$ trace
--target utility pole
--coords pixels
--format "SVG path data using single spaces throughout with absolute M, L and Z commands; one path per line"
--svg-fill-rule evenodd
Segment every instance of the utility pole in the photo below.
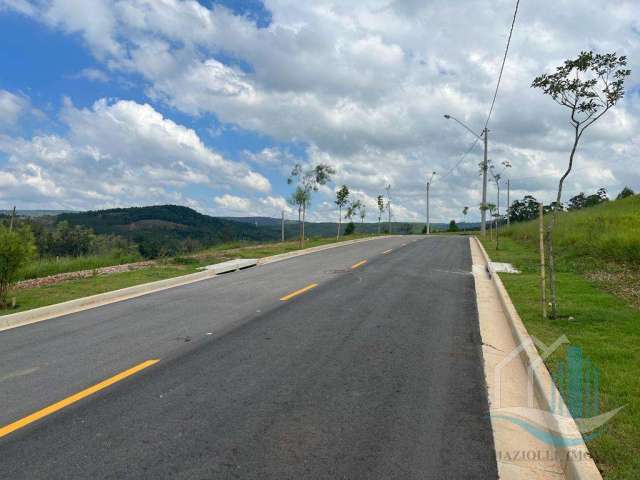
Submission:
M 435 177 L 436 172 L 434 171 L 431 176 L 427 181 L 427 195 L 426 216 L 426 234 L 429 235 L 430 233 L 430 185 L 432 182 L 434 175 Z
M 500 249 L 499 248 L 499 232 L 500 210 L 500 178 L 498 175 L 496 179 L 497 193 L 496 216 L 495 222 L 496 238 L 496 250 Z
M 510 226 L 510 179 L 507 179 L 507 226 Z
M 484 142 L 484 154 L 482 166 L 483 182 L 482 196 L 481 213 L 481 234 L 483 237 L 486 236 L 486 210 L 487 202 L 486 198 L 487 192 L 487 181 L 488 159 L 488 134 L 489 130 L 485 127 L 482 133 L 483 138 Z
M 391 201 L 390 194 L 391 186 L 389 183 L 385 188 L 387 192 L 387 196 L 388 202 L 387 201 L 388 211 L 388 233 L 391 234 Z
M 488 159 L 488 136 L 489 130 L 485 127 L 482 132 L 478 134 L 458 119 L 448 114 L 444 114 L 444 118 L 455 121 L 478 139 L 483 140 L 484 146 L 484 153 L 483 160 L 481 167 L 483 179 L 482 202 L 480 207 L 481 211 L 481 223 L 480 228 L 482 237 L 486 236 L 486 229 L 487 191 L 487 181 Z
M 282 210 L 281 229 L 281 241 L 284 242 L 285 240 L 285 233 L 284 226 L 285 218 L 285 214 L 284 210 Z

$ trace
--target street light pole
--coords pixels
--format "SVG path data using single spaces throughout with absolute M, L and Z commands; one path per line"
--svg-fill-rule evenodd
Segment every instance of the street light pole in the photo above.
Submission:
M 391 201 L 390 194 L 391 186 L 389 183 L 385 188 L 387 192 L 387 196 L 388 216 L 388 233 L 391 234 Z
M 481 215 L 481 234 L 483 237 L 486 236 L 486 214 L 487 198 L 486 200 L 487 192 L 487 181 L 488 159 L 488 131 L 489 131 L 486 127 L 483 131 L 484 147 L 484 154 L 482 166 L 483 182 L 482 194 Z
M 432 182 L 434 175 L 435 177 L 436 172 L 434 171 L 431 176 L 427 181 L 427 194 L 426 215 L 426 234 L 429 235 L 430 233 L 430 185 Z
M 486 197 L 487 193 L 487 181 L 488 159 L 488 134 L 489 130 L 485 127 L 480 135 L 478 134 L 461 121 L 451 115 L 445 114 L 444 117 L 455 121 L 456 122 L 480 140 L 483 140 L 484 146 L 484 152 L 482 166 L 483 185 L 482 192 L 482 202 L 480 207 L 481 211 L 481 235 L 486 237 L 486 211 L 487 201 Z

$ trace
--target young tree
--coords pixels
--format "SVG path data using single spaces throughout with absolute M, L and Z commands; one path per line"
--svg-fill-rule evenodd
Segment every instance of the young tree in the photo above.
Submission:
M 15 281 L 18 272 L 36 253 L 35 241 L 30 229 L 27 225 L 23 225 L 17 228 L 8 228 L 0 224 L 0 308 L 5 308 L 8 304 L 8 300 L 7 295 L 11 286 Z
M 615 53 L 600 54 L 582 51 L 576 59 L 567 60 L 552 74 L 544 74 L 535 78 L 532 84 L 532 88 L 539 88 L 557 103 L 569 110 L 571 124 L 573 128 L 573 142 L 566 171 L 560 178 L 555 204 L 561 204 L 564 181 L 571 172 L 573 167 L 575 154 L 580 140 L 585 131 L 598 120 L 624 96 L 624 81 L 630 74 L 625 56 L 619 56 Z M 549 279 L 551 298 L 551 318 L 557 318 L 558 307 L 555 268 L 555 258 L 553 248 L 553 230 L 558 218 L 558 209 L 554 208 L 546 232 L 549 262 Z
M 463 216 L 464 220 L 464 223 L 463 232 L 466 228 L 466 217 L 468 213 L 469 209 L 469 207 L 467 206 L 465 206 L 462 211 Z
M 458 232 L 459 230 L 459 228 L 455 220 L 453 219 L 452 219 L 449 224 L 448 231 L 451 232 Z
M 361 220 L 361 224 L 363 224 L 366 217 L 366 205 L 365 205 L 362 203 L 361 202 L 359 209 L 359 215 Z
M 493 217 L 496 210 L 496 205 L 492 203 L 487 203 L 486 205 L 486 209 L 489 213 L 491 218 Z M 490 233 L 490 239 L 493 239 L 493 223 L 490 219 L 489 223 Z
M 377 199 L 378 213 L 378 232 L 380 235 L 381 231 L 381 221 L 385 208 L 385 204 L 383 195 L 378 195 Z
M 336 198 L 335 202 L 339 209 L 339 217 L 337 235 L 336 240 L 338 241 L 340 237 L 341 226 L 342 214 L 341 212 L 343 207 L 348 204 L 349 191 L 348 186 L 344 185 L 336 192 Z
M 318 191 L 320 185 L 324 185 L 330 181 L 332 175 L 336 173 L 333 168 L 325 164 L 319 164 L 312 168 L 304 170 L 301 164 L 295 164 L 287 181 L 288 184 L 296 183 L 296 187 L 289 201 L 298 208 L 300 231 L 300 248 L 304 247 L 304 228 L 306 213 L 310 205 L 312 193 Z
M 352 200 L 350 204 L 349 204 L 345 215 L 345 219 L 347 219 L 351 221 L 353 217 L 354 216 L 359 212 L 362 207 L 362 204 L 360 200 Z

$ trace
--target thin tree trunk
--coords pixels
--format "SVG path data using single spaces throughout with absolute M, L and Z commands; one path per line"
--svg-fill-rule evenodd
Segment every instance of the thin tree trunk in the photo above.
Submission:
M 299 205 L 298 212 L 298 216 L 299 242 L 299 248 L 302 248 L 302 207 L 303 206 Z
M 301 248 L 304 248 L 305 234 L 305 224 L 306 210 L 306 206 L 303 206 L 302 213 L 302 231 L 301 244 Z
M 559 181 L 556 203 L 552 206 L 553 214 L 547 229 L 547 238 L 549 265 L 549 281 L 550 291 L 551 313 L 550 318 L 557 319 L 558 308 L 557 291 L 555 265 L 555 254 L 553 248 L 553 230 L 558 220 L 558 213 L 560 209 L 563 186 L 565 180 L 570 173 L 572 169 L 575 154 L 581 134 L 579 128 L 576 124 L 574 141 L 570 156 L 568 168 Z
M 341 207 L 339 207 L 339 217 L 338 228 L 336 241 L 339 241 L 340 236 L 341 222 Z

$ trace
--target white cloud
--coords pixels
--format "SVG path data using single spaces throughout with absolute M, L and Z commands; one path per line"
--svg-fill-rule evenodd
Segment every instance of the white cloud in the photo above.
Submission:
M 27 97 L 17 95 L 5 90 L 0 90 L 0 127 L 14 126 L 18 122 L 19 118 L 30 110 L 30 103 Z
M 91 81 L 102 82 L 106 82 L 110 79 L 107 74 L 101 70 L 93 68 L 85 68 L 80 71 L 77 75 L 78 78 L 84 78 Z
M 291 214 L 292 210 L 287 203 L 285 199 L 281 197 L 269 196 L 257 198 L 250 198 L 237 196 L 229 194 L 225 194 L 221 196 L 214 197 L 215 208 L 211 210 L 211 214 L 230 216 L 259 216 L 280 217 L 283 210 L 287 214 Z
M 310 159 L 326 161 L 338 168 L 337 183 L 346 183 L 374 199 L 388 181 L 392 183 L 397 218 L 422 218 L 424 209 L 424 177 L 431 170 L 439 171 L 433 188 L 434 216 L 442 222 L 458 215 L 464 205 L 469 205 L 477 218 L 480 186 L 476 171 L 479 149 L 442 180 L 473 139 L 462 129 L 441 117 L 449 112 L 479 130 L 483 125 L 499 69 L 514 1 L 469 0 L 465 2 L 398 0 L 338 1 L 265 0 L 273 20 L 267 28 L 260 28 L 247 16 L 236 15 L 220 5 L 208 8 L 193 0 L 127 1 L 52 0 L 41 4 L 12 1 L 13 7 L 65 32 L 79 33 L 93 53 L 109 69 L 141 75 L 149 98 L 195 116 L 212 113 L 222 121 L 281 140 L 307 143 Z M 570 141 L 565 112 L 530 86 L 532 79 L 584 49 L 614 50 L 629 56 L 634 73 L 628 85 L 636 88 L 639 80 L 640 26 L 640 3 L 630 0 L 581 2 L 544 0 L 522 4 L 490 134 L 491 157 L 495 163 L 511 160 L 514 195 L 534 192 L 549 202 L 560 171 L 564 168 Z M 631 89 L 627 99 L 585 136 L 575 173 L 569 179 L 567 194 L 604 185 L 619 190 L 625 182 L 638 189 L 640 182 L 636 160 L 640 151 L 638 92 Z M 246 156 L 258 168 L 290 161 L 268 149 Z M 321 194 L 316 204 L 318 212 L 331 210 L 331 199 Z
M 119 101 L 111 103 L 102 98 L 89 109 L 79 109 L 68 103 L 60 116 L 69 130 L 64 137 L 56 135 L 38 136 L 28 139 L 0 136 L 0 150 L 9 157 L 8 166 L 0 171 L 6 178 L 9 173 L 19 180 L 10 189 L 0 192 L 0 200 L 17 199 L 32 204 L 36 202 L 53 202 L 57 207 L 74 208 L 167 202 L 194 202 L 185 192 L 187 187 L 200 186 L 207 189 L 222 190 L 236 188 L 258 194 L 270 191 L 270 183 L 265 177 L 240 163 L 230 161 L 205 146 L 195 132 L 164 117 L 150 106 L 130 101 Z

